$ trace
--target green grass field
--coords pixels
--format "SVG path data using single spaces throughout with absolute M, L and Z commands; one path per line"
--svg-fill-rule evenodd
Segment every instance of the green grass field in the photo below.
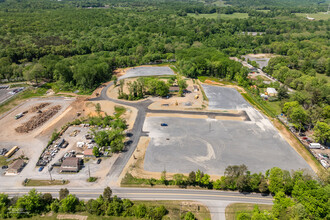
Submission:
M 256 204 L 238 203 L 234 203 L 227 206 L 225 211 L 226 219 L 227 220 L 236 220 L 237 218 L 238 213 L 242 212 L 247 213 L 252 213 L 253 209 Z M 265 210 L 269 211 L 272 209 L 272 205 L 257 204 L 260 210 Z
M 222 14 L 220 15 L 220 19 L 228 20 L 231 19 L 244 19 L 249 17 L 248 14 L 249 13 L 235 13 L 231 14 Z M 188 13 L 188 16 L 193 17 L 199 19 L 203 18 L 210 19 L 216 19 L 218 18 L 218 14 L 217 13 L 209 14 L 199 14 L 197 15 L 193 13 Z
M 8 165 L 9 163 L 5 157 L 4 156 L 0 156 L 0 166 Z
M 37 180 L 29 179 L 29 180 L 26 184 L 25 186 L 43 186 L 60 185 L 65 185 L 69 183 L 69 181 L 67 180 L 51 180 L 53 181 L 47 180 Z
M 306 18 L 307 20 L 306 16 L 307 18 L 307 15 L 312 18 L 315 18 L 315 20 L 326 20 L 330 19 L 330 14 L 325 14 L 325 12 L 319 12 L 317 13 L 310 14 L 302 13 L 295 13 L 295 15 L 299 16 L 297 17 L 302 17 Z

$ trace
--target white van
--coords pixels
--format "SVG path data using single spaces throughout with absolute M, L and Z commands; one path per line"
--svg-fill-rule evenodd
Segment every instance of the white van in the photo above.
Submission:
M 309 148 L 314 149 L 321 149 L 321 144 L 317 143 L 310 143 L 309 146 Z

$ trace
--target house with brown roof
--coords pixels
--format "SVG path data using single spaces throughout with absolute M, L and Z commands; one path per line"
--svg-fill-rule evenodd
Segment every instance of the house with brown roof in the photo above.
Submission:
M 69 157 L 65 158 L 61 166 L 60 172 L 78 172 L 80 167 L 80 159 L 76 157 Z
M 25 164 L 24 160 L 20 159 L 17 160 L 11 164 L 7 170 L 6 174 L 11 175 L 15 175 L 19 174 L 22 170 L 24 168 Z

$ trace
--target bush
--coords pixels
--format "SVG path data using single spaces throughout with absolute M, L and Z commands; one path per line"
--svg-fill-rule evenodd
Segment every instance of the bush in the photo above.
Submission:
M 89 177 L 87 180 L 87 182 L 94 182 L 99 178 L 95 177 Z
M 60 212 L 70 213 L 74 213 L 76 210 L 76 206 L 80 205 L 79 204 L 79 201 L 77 197 L 71 194 L 70 193 L 67 197 L 62 200 L 61 199 Z
M 181 218 L 181 219 L 188 220 L 195 220 L 195 217 L 193 213 L 192 212 L 188 212 L 184 214 L 183 214 Z
M 134 211 L 135 215 L 135 217 L 139 218 L 143 218 L 145 217 L 147 213 L 147 209 L 145 205 L 143 204 L 139 204 L 141 205 L 136 206 Z

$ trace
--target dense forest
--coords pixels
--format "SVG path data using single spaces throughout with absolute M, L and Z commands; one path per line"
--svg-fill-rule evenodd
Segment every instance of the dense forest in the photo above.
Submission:
M 30 80 L 38 84 L 42 82 L 51 82 L 62 91 L 75 90 L 90 92 L 102 83 L 111 79 L 113 70 L 120 67 L 135 66 L 159 60 L 176 60 L 175 64 L 182 74 L 194 78 L 202 75 L 216 77 L 235 82 L 245 87 L 256 83 L 247 79 L 247 70 L 239 63 L 228 58 L 234 56 L 238 57 L 250 53 L 272 53 L 278 55 L 271 59 L 264 71 L 276 78 L 286 86 L 296 90 L 294 94 L 289 95 L 285 91 L 280 93 L 281 109 L 287 103 L 298 102 L 298 106 L 283 111 L 299 130 L 315 127 L 322 128 L 318 133 L 324 134 L 316 138 L 323 143 L 329 140 L 329 132 L 325 132 L 329 127 L 330 86 L 328 79 L 321 76 L 330 76 L 330 52 L 329 43 L 330 19 L 311 21 L 303 17 L 295 16 L 296 12 L 307 13 L 327 11 L 327 2 L 312 0 L 296 1 L 273 0 L 245 1 L 228 0 L 223 2 L 227 7 L 223 7 L 216 1 L 196 1 L 190 0 L 180 1 L 132 0 L 128 1 L 110 0 L 86 0 L 82 1 L 66 0 L 61 1 L 37 0 L 18 1 L 14 0 L 2 0 L 0 4 L 0 78 L 3 82 L 10 81 Z M 248 13 L 248 18 L 242 19 L 214 19 L 198 18 L 198 14 L 209 14 L 211 13 L 231 14 L 238 13 Z M 263 87 L 268 86 L 259 82 L 258 86 Z M 196 17 L 188 16 L 189 13 L 194 13 Z M 256 36 L 248 33 L 259 32 Z

